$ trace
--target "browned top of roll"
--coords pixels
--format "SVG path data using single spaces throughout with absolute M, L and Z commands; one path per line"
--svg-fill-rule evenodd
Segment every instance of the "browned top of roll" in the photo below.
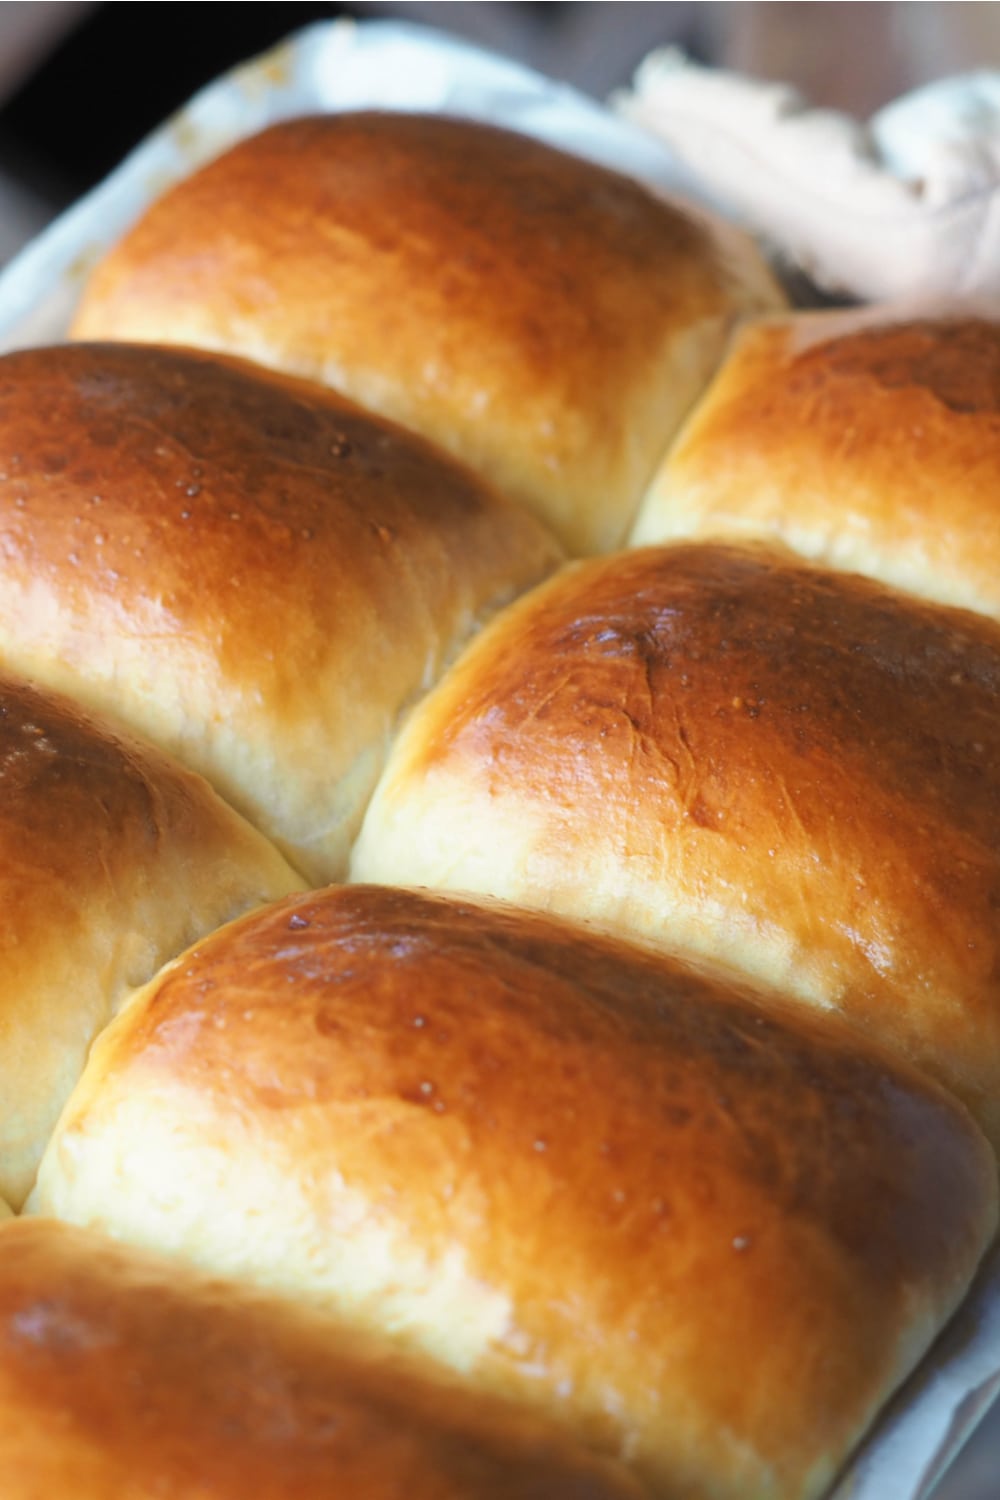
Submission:
M 328 1500 L 335 1494 L 358 1500 L 514 1500 L 639 1500 L 639 1485 L 621 1470 L 585 1453 L 543 1425 L 441 1379 L 429 1382 L 380 1346 L 348 1336 L 336 1326 L 236 1286 L 195 1276 L 174 1262 L 124 1249 L 101 1237 L 50 1221 L 23 1220 L 0 1227 L 0 1462 L 5 1500 L 204 1500 Z
M 574 550 L 606 549 L 619 541 L 666 442 L 718 358 L 725 329 L 739 311 L 782 306 L 779 293 L 750 243 L 704 226 L 628 179 L 518 134 L 467 121 L 423 115 L 360 113 L 285 121 L 238 145 L 163 196 L 97 269 L 75 320 L 75 336 L 187 343 L 244 354 L 276 367 L 319 378 L 433 438 L 495 478 L 508 492 L 540 509 Z
M 123 346 L 64 346 L 10 354 L 0 360 L 0 655 L 30 673 L 115 714 L 194 765 L 317 881 L 340 870 L 400 711 L 420 694 L 484 615 L 548 571 L 559 554 L 537 522 L 426 444 L 322 389 L 236 361 L 185 351 Z
M 0 678 L 0 1077 L 0 1191 L 16 1205 L 24 1198 L 59 1111 L 83 1068 L 89 1044 L 131 987 L 147 982 L 162 964 L 207 931 L 255 904 L 283 895 L 301 884 L 275 850 L 226 806 L 203 781 L 148 746 L 115 732 L 70 703 L 5 675 Z
M 569 571 L 506 615 L 464 658 L 409 726 L 375 799 L 357 850 L 355 876 L 482 890 L 531 904 L 584 915 L 727 964 L 817 1003 L 837 1006 L 941 1075 L 968 1100 L 1000 1143 L 1000 993 L 997 982 L 1000 886 L 1000 627 L 982 617 L 917 601 L 856 577 L 819 570 L 766 551 L 695 545 L 639 551 Z
M 779 539 L 814 559 L 871 575 L 935 600 L 1000 614 L 1000 312 L 971 305 L 934 309 L 886 309 L 801 315 L 746 328 L 655 482 L 636 527 L 635 541 L 652 542 L 680 536 L 724 535 Z
M 631 1454 L 664 1496 L 816 1495 L 960 1295 L 994 1225 L 995 1163 L 977 1130 L 947 1094 L 834 1023 L 786 1006 L 768 1014 L 752 997 L 627 945 L 546 916 L 375 887 L 345 887 L 282 903 L 207 940 L 141 994 L 100 1042 L 41 1171 L 33 1209 L 94 1225 L 338 1309 L 355 1324 L 382 1327 L 477 1387 L 517 1396 L 575 1426 L 597 1445 Z

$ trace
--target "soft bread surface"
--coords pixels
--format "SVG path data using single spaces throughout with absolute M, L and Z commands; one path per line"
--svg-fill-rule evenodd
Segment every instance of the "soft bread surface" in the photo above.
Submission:
M 5 675 L 0 678 L 0 1063 L 0 1191 L 17 1206 L 27 1191 L 60 1109 L 84 1066 L 88 1045 L 130 989 L 147 981 L 163 963 L 209 930 L 248 908 L 299 888 L 301 883 L 273 848 L 220 800 L 204 782 L 151 747 L 118 733 L 66 701 Z
M 43 1164 L 31 1209 L 111 1231 L 117 1238 L 171 1251 L 217 1273 L 245 1277 L 391 1333 L 400 1344 L 458 1372 L 470 1388 L 516 1398 L 575 1428 L 596 1447 L 630 1456 L 663 1497 L 801 1497 L 819 1494 L 889 1393 L 914 1363 L 959 1299 L 995 1224 L 995 1163 L 981 1134 L 948 1094 L 833 1021 L 788 1006 L 767 1012 L 750 996 L 643 951 L 543 915 L 374 887 L 344 887 L 283 902 L 213 935 L 136 996 L 98 1043 Z
M 715 368 L 730 324 L 741 315 L 784 304 L 755 247 L 731 228 L 698 222 L 630 180 L 514 133 L 463 120 L 362 112 L 284 122 L 244 142 L 167 193 L 98 267 L 75 319 L 74 336 L 188 344 L 241 354 L 292 373 L 318 378 L 440 443 L 544 516 L 573 552 L 603 551 L 620 544 L 668 440 Z
M 511 610 L 463 658 L 408 725 L 371 805 L 353 863 L 354 878 L 478 891 L 587 918 L 735 969 L 820 1006 L 837 1008 L 941 1077 L 965 1099 L 1000 1146 L 1000 626 L 977 615 L 924 603 L 860 578 L 819 569 L 762 549 L 682 545 L 640 550 L 571 569 Z
M 205 775 L 315 883 L 339 875 L 400 714 L 429 685 L 483 617 L 551 569 L 559 550 L 537 522 L 421 441 L 317 387 L 204 353 L 123 346 L 64 346 L 12 354 L 0 359 L 0 659 L 121 718 Z
M 775 540 L 828 565 L 866 574 L 926 597 L 1000 616 L 1000 304 L 993 307 L 914 308 L 815 313 L 771 319 L 741 331 L 719 375 L 687 424 L 642 508 L 632 539 L 638 545 L 695 536 Z
M 197 1276 L 169 1261 L 124 1249 L 105 1238 L 50 1221 L 23 1220 L 0 1227 L 0 1462 L 5 1500 L 294 1500 L 400 1500 L 641 1500 L 639 1485 L 622 1470 L 587 1454 L 545 1427 L 443 1381 L 431 1383 L 381 1348 L 347 1337 L 336 1326 L 242 1288 Z

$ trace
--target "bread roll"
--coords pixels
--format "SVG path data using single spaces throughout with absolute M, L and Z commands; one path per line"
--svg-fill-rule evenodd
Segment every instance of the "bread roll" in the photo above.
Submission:
M 7 676 L 0 678 L 0 1059 L 0 1193 L 18 1206 L 28 1190 L 57 1115 L 84 1067 L 89 1044 L 129 990 L 151 978 L 161 965 L 204 933 L 253 905 L 286 894 L 301 884 L 278 854 L 196 777 L 148 746 L 114 732 L 69 703 Z
M 853 576 L 816 569 L 776 553 L 706 544 L 642 550 L 568 571 L 505 615 L 471 648 L 407 726 L 370 808 L 353 864 L 355 878 L 479 891 L 574 915 L 716 962 L 824 1008 L 835 1007 L 924 1066 L 960 1093 L 1000 1147 L 1000 626 L 981 617 L 924 603 Z
M 337 1327 L 239 1287 L 195 1276 L 167 1260 L 122 1249 L 106 1239 L 50 1221 L 22 1220 L 0 1228 L 0 1462 L 5 1500 L 279 1500 L 397 1500 L 402 1495 L 439 1500 L 641 1500 L 639 1485 L 622 1470 L 578 1450 L 561 1435 L 441 1380 L 429 1382 L 379 1347 L 347 1338 Z
M 202 773 L 315 883 L 339 875 L 401 712 L 426 689 L 483 616 L 549 571 L 559 551 L 538 523 L 422 442 L 321 389 L 232 360 L 177 350 L 78 346 L 19 352 L 0 359 L 0 659 L 127 722 Z
M 784 303 L 754 246 L 730 228 L 698 221 L 629 180 L 523 136 L 471 122 L 423 115 L 360 113 L 286 121 L 238 145 L 156 202 L 94 274 L 74 323 L 76 337 L 189 344 L 238 354 L 333 385 L 368 407 L 427 435 L 542 515 L 573 552 L 601 551 L 619 545 L 670 436 L 712 372 L 734 318 Z
M 971 307 L 891 308 L 816 313 L 769 320 L 738 334 L 730 357 L 678 440 L 641 510 L 632 540 L 639 545 L 686 537 L 723 537 L 779 541 L 826 565 L 866 574 L 931 599 L 1000 616 L 1000 308 Z
M 777 1004 L 769 1014 L 746 992 L 710 981 L 660 957 L 541 915 L 374 887 L 342 887 L 280 903 L 209 938 L 136 996 L 100 1040 L 47 1154 L 30 1207 L 338 1311 L 352 1326 L 381 1328 L 479 1390 L 514 1398 L 572 1427 L 597 1448 L 628 1456 L 665 1500 L 786 1500 L 819 1495 L 886 1397 L 924 1350 L 962 1294 L 995 1224 L 996 1164 L 978 1130 L 948 1094 L 831 1020 Z

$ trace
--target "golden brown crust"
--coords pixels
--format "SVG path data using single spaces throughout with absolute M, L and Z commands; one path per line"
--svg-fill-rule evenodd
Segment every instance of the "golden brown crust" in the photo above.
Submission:
M 472 122 L 428 116 L 364 113 L 286 121 L 235 147 L 156 203 L 94 275 L 76 319 L 75 337 L 184 343 L 242 354 L 290 372 L 315 377 L 437 441 L 543 515 L 573 551 L 606 550 L 619 543 L 665 444 L 718 361 L 727 329 L 737 315 L 782 306 L 780 295 L 750 242 L 736 245 L 624 178 L 524 137 Z
M 0 1452 L 5 1500 L 289 1500 L 328 1500 L 335 1495 L 360 1500 L 595 1500 L 640 1500 L 639 1486 L 618 1468 L 579 1451 L 563 1436 L 439 1378 L 429 1382 L 382 1348 L 349 1338 L 337 1326 L 242 1288 L 198 1277 L 169 1261 L 124 1249 L 101 1237 L 50 1221 L 23 1220 L 0 1228 Z
M 74 346 L 19 352 L 0 359 L 0 655 L 18 668 L 117 716 L 200 770 L 317 882 L 339 872 L 401 711 L 420 695 L 482 617 L 553 567 L 559 553 L 539 525 L 419 440 L 309 384 L 201 353 L 122 346 Z
M 253 905 L 293 891 L 301 884 L 277 853 L 214 795 L 206 784 L 150 747 L 115 733 L 68 702 L 6 676 L 0 682 L 0 1068 L 4 1080 L 0 1113 L 0 1191 L 15 1204 L 23 1200 L 60 1109 L 83 1068 L 89 1044 L 131 987 L 145 983 L 163 963 L 204 933 Z
M 878 578 L 932 599 L 1000 616 L 1000 319 L 972 306 L 925 312 L 885 309 L 817 314 L 770 320 L 739 335 L 728 361 L 680 436 L 642 508 L 632 540 L 646 544 L 684 536 L 740 537 L 782 541 L 814 560 Z
M 752 996 L 625 944 L 538 914 L 374 887 L 346 887 L 282 903 L 207 940 L 140 994 L 99 1042 L 40 1173 L 33 1209 L 110 1229 L 121 1238 L 169 1248 L 226 1275 L 242 1275 L 340 1311 L 355 1325 L 389 1328 L 401 1343 L 459 1371 L 470 1386 L 516 1397 L 578 1428 L 595 1446 L 630 1454 L 663 1495 L 808 1497 L 821 1491 L 877 1409 L 959 1299 L 994 1225 L 995 1162 L 977 1130 L 948 1095 L 837 1024 L 785 1005 L 767 1013 Z
M 856 577 L 826 572 L 766 551 L 706 545 L 642 550 L 568 572 L 509 612 L 466 654 L 407 727 L 369 811 L 354 862 L 355 877 L 477 890 L 595 920 L 727 965 L 812 1002 L 841 1009 L 957 1089 L 1000 1145 L 1000 927 L 1000 631 L 994 621 L 910 599 Z

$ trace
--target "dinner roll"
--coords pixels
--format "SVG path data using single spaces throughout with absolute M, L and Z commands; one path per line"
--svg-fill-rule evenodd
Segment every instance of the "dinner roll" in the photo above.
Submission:
M 643 505 L 632 539 L 638 545 L 685 537 L 723 537 L 779 541 L 829 566 L 863 573 L 932 599 L 1000 616 L 1000 305 L 971 307 L 893 308 L 814 313 L 769 320 L 739 333 L 730 357 L 678 440 Z
M 275 851 L 204 784 L 151 747 L 116 732 L 68 702 L 6 675 L 0 679 L 0 1061 L 0 1192 L 16 1207 L 26 1194 L 59 1111 L 83 1068 L 89 1045 L 126 994 L 198 937 L 249 907 L 299 888 L 301 883 Z
M 0 1228 L 0 1462 L 5 1500 L 279 1500 L 396 1500 L 403 1495 L 437 1500 L 642 1500 L 639 1486 L 625 1471 L 579 1450 L 562 1435 L 440 1379 L 429 1383 L 395 1356 L 279 1301 L 195 1275 L 165 1259 L 122 1249 L 110 1240 L 50 1221 L 22 1220 Z
M 314 386 L 204 353 L 123 346 L 55 346 L 0 358 L 0 659 L 127 722 L 203 774 L 316 884 L 339 874 L 401 713 L 423 692 L 484 616 L 551 569 L 558 549 L 536 521 L 421 441 Z
M 854 576 L 819 570 L 779 553 L 706 544 L 644 549 L 569 570 L 498 620 L 412 718 L 374 798 L 353 865 L 355 878 L 479 891 L 586 918 L 731 968 L 823 1008 L 837 1008 L 941 1077 L 965 1099 L 1000 1147 L 1000 627 L 980 616 L 925 603 Z
M 241 143 L 158 200 L 96 270 L 75 319 L 75 337 L 180 343 L 240 354 L 292 373 L 317 378 L 435 440 L 540 514 L 575 552 L 605 551 L 620 543 L 668 440 L 713 371 L 734 318 L 785 304 L 754 246 L 733 228 L 694 218 L 633 181 L 518 134 L 458 119 L 395 113 L 351 113 L 283 122 Z
M 916 1362 L 961 1296 L 995 1225 L 996 1164 L 978 1129 L 947 1093 L 838 1023 L 710 980 L 656 955 L 543 915 L 376 887 L 341 887 L 279 903 L 208 938 L 136 995 L 100 1040 L 47 1153 L 30 1207 L 338 1312 L 354 1328 L 384 1328 L 401 1346 L 459 1374 L 470 1389 L 515 1399 L 573 1428 L 595 1448 L 628 1457 L 664 1500 L 800 1500 L 820 1494 L 889 1393 Z

